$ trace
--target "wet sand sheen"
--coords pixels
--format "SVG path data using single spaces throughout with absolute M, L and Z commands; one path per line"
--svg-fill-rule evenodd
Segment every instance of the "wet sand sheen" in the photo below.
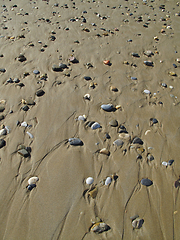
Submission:
M 180 166 L 178 162 L 179 144 L 179 88 L 180 64 L 177 60 L 180 56 L 179 37 L 180 7 L 176 1 L 112 1 L 62 1 L 58 4 L 55 0 L 45 1 L 12 0 L 8 2 L 1 1 L 0 53 L 0 64 L 1 72 L 0 91 L 1 95 L 0 110 L 1 128 L 6 127 L 7 134 L 0 137 L 6 141 L 0 149 L 0 177 L 1 181 L 0 194 L 1 215 L 0 220 L 0 239 L 16 240 L 29 239 L 78 239 L 125 239 L 179 239 L 179 182 L 174 185 L 180 174 Z M 113 104 L 112 110 L 105 111 L 100 107 L 104 104 Z M 143 185 L 141 180 L 149 178 L 153 183 L 148 186 Z M 104 226 L 104 231 L 100 233 L 92 232 L 100 226 Z M 38 176 L 39 181 L 28 183 L 29 178 Z M 90 185 L 85 183 L 88 177 L 92 177 L 95 181 Z M 72 145 L 70 138 L 77 138 L 82 141 Z M 142 224 L 133 228 L 133 217 Z M 94 122 L 100 123 L 97 129 L 91 128 Z M 120 146 L 112 143 L 118 139 L 122 140 Z M 149 57 L 145 54 L 148 50 L 153 54 Z M 84 117 L 85 121 L 77 119 L 80 115 Z M 111 184 L 105 185 L 108 176 Z M 143 61 L 151 61 L 150 67 Z M 167 166 L 162 165 L 162 161 L 167 162 Z M 23 121 L 27 123 L 26 127 L 22 126 Z M 74 57 L 78 61 L 73 61 L 70 57 Z M 34 184 L 29 189 L 27 184 Z M 168 165 L 169 160 L 175 161 Z M 17 152 L 21 149 L 21 155 Z M 145 184 L 150 182 L 143 180 Z M 27 155 L 22 156 L 26 151 Z M 85 94 L 90 94 L 85 98 Z

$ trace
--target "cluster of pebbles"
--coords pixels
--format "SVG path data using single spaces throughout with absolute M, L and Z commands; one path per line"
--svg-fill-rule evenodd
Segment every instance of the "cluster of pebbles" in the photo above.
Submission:
M 18 104 L 20 112 L 23 112 L 25 118 L 27 113 L 36 108 L 46 94 L 45 90 L 50 86 L 61 85 L 62 82 L 55 80 L 59 77 L 69 82 L 82 75 L 81 73 L 70 80 L 74 70 L 76 71 L 80 64 L 79 71 L 84 68 L 90 75 L 83 75 L 83 82 L 89 85 L 89 93 L 83 93 L 82 100 L 91 109 L 91 99 L 95 96 L 94 92 L 99 89 L 100 81 L 93 76 L 93 71 L 96 67 L 93 62 L 81 62 L 80 56 L 76 57 L 75 50 L 71 48 L 71 53 L 57 59 L 55 63 L 51 62 L 49 67 L 42 73 L 36 66 L 28 71 L 23 71 L 16 77 L 9 77 L 10 73 L 10 68 L 3 66 L 3 59 L 7 56 L 0 55 L 1 66 L 0 73 L 4 78 L 8 76 L 1 86 L 9 88 L 14 86 L 19 87 L 21 92 L 26 87 L 27 79 L 33 79 L 37 85 L 37 89 L 26 98 L 22 98 Z M 108 160 L 114 154 L 114 149 L 121 152 L 125 155 L 132 150 L 136 153 L 136 159 L 137 165 L 145 156 L 147 164 L 148 163 L 156 160 L 150 150 L 150 146 L 147 150 L 145 137 L 151 130 L 147 129 L 144 135 L 133 135 L 126 126 L 125 122 L 121 122 L 118 118 L 124 109 L 120 104 L 116 102 L 116 98 L 108 98 L 111 100 L 99 103 L 98 111 L 103 113 L 105 117 L 113 115 L 107 126 L 116 129 L 116 138 L 112 140 L 110 132 L 104 131 L 107 127 L 97 119 L 90 120 L 85 114 L 77 116 L 76 123 L 80 121 L 84 123 L 84 128 L 95 133 L 98 132 L 104 132 L 104 143 L 109 140 L 109 145 L 99 148 L 99 143 L 95 143 L 98 149 L 95 154 L 105 155 Z M 159 29 L 152 40 L 151 49 L 130 52 L 126 55 L 127 59 L 121 58 L 121 64 L 127 68 L 127 80 L 136 87 L 139 81 L 138 67 L 141 66 L 149 75 L 149 70 L 152 70 L 161 64 L 163 64 L 163 60 L 157 61 L 158 52 L 158 44 L 165 35 L 171 36 L 172 28 L 170 23 L 170 16 L 163 4 L 159 6 L 160 11 L 167 13 L 165 17 L 158 20 L 155 14 L 153 19 L 146 16 L 137 16 L 136 10 L 140 4 L 134 2 L 131 8 L 122 6 L 106 6 L 108 10 L 120 10 L 123 17 L 121 24 L 126 25 L 133 21 L 137 24 L 141 25 L 143 29 L 150 29 L 154 22 L 163 22 L 163 29 Z M 68 4 L 53 3 L 51 17 L 49 18 L 42 17 L 36 21 L 38 28 L 42 24 L 48 24 L 53 27 L 56 26 L 56 31 L 52 30 L 46 40 L 50 42 L 51 46 L 58 41 L 58 36 L 57 31 L 64 31 L 67 33 L 73 29 L 73 24 L 79 24 L 81 34 L 92 34 L 95 40 L 99 41 L 102 37 L 108 39 L 108 45 L 113 37 L 118 36 L 121 26 L 109 28 L 106 24 L 112 16 L 106 15 L 102 15 L 99 11 L 93 12 L 96 18 L 96 22 L 90 22 L 88 17 L 89 11 L 84 10 L 81 14 L 71 17 L 65 21 L 67 27 L 61 27 L 60 20 L 52 24 L 54 20 L 61 19 L 60 13 L 69 9 L 78 10 L 75 1 Z M 2 124 L 0 128 L 0 149 L 7 147 L 6 139 L 7 135 L 12 134 L 10 128 L 16 127 L 24 130 L 24 134 L 28 135 L 30 143 L 28 146 L 23 143 L 18 145 L 15 154 L 24 159 L 30 159 L 33 152 L 30 146 L 33 141 L 36 141 L 36 137 L 31 132 L 33 126 L 24 120 L 17 120 L 12 127 L 6 126 L 6 119 L 10 117 L 10 114 L 14 114 L 13 110 L 6 111 L 6 100 L 0 100 L 0 120 Z M 84 198 L 92 200 L 98 205 L 98 188 L 109 188 L 118 181 L 124 181 L 118 174 L 113 173 L 110 175 L 106 176 L 97 183 L 97 176 L 87 176 L 83 183 L 85 188 L 83 194 Z M 6 20 L 9 11 L 15 12 L 17 16 L 25 17 L 30 14 L 15 4 L 9 10 L 5 4 L 1 5 L 4 21 L 2 25 L 2 31 L 7 31 L 0 38 L 10 41 L 12 44 L 18 41 L 25 41 L 30 31 L 27 26 L 21 30 L 25 33 L 15 36 L 8 36 L 8 25 Z M 17 54 L 14 60 L 14 64 L 21 64 L 20 67 L 30 66 L 32 59 L 28 59 L 28 50 L 26 56 L 26 50 L 37 47 L 39 54 L 45 54 L 49 46 L 39 40 L 36 42 L 29 42 L 24 49 L 23 53 Z M 111 231 L 111 227 L 103 220 L 97 217 L 90 227 L 89 231 L 100 234 L 104 232 Z M 179 77 L 180 58 L 176 57 L 167 71 L 167 77 L 171 78 L 172 85 Z M 142 179 L 138 179 L 138 183 L 141 189 L 146 187 L 147 191 L 156 185 L 154 179 L 145 174 Z M 67 141 L 70 147 L 79 147 L 79 151 L 88 144 L 80 138 L 82 137 L 69 136 Z M 129 219 L 133 229 L 142 229 L 146 219 L 135 215 Z M 39 176 L 31 175 L 32 177 L 27 176 L 28 179 L 27 192 L 34 191 L 39 182 Z M 151 103 L 156 97 L 157 93 L 153 93 L 153 90 L 149 89 L 146 84 L 141 94 Z M 115 64 L 112 59 L 102 59 L 100 64 L 109 71 Z M 150 129 L 160 127 L 160 121 L 153 116 L 148 119 Z M 164 91 L 173 90 L 173 86 L 166 83 L 162 80 L 159 84 Z M 173 167 L 175 160 L 171 160 L 161 161 L 161 167 L 165 166 L 167 168 Z M 118 87 L 110 85 L 109 89 L 112 96 L 121 94 Z M 153 10 L 153 0 L 148 6 L 148 1 L 143 0 L 141 4 L 148 7 Z M 73 42 L 74 46 L 79 46 L 85 40 L 83 38 Z M 178 106 L 179 102 L 176 97 L 172 94 L 169 96 L 174 99 L 173 105 Z M 180 177 L 174 183 L 175 188 L 180 188 Z M 56 77 L 53 84 L 49 78 L 49 74 Z M 126 39 L 127 44 L 133 44 L 133 39 Z M 91 2 L 99 6 L 100 2 L 93 0 Z M 163 102 L 159 100 L 158 104 L 163 106 Z M 34 6 L 33 9 L 38 11 L 38 6 Z M 180 13 L 175 13 L 175 17 L 179 17 Z M 43 0 L 45 3 L 50 4 L 48 0 Z M 84 107 L 80 112 L 87 111 Z M 28 22 L 24 22 L 23 24 L 28 26 Z M 142 36 L 138 32 L 137 36 Z M 105 95 L 103 99 L 108 99 Z

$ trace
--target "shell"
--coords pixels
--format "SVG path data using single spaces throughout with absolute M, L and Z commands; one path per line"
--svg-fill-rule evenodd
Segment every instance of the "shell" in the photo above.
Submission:
M 151 130 L 147 130 L 145 133 L 146 136 L 150 131 Z
M 100 106 L 102 107 L 101 108 L 105 111 L 109 111 L 113 110 L 113 105 L 111 104 L 104 104 Z
M 110 65 L 110 60 L 105 60 L 102 62 L 106 65 Z
M 7 134 L 7 130 L 4 128 L 0 130 L 0 136 L 6 135 Z
M 96 129 L 100 128 L 101 127 L 99 123 L 97 122 L 96 122 L 91 125 L 91 129 L 95 130 Z
M 81 119 L 81 121 L 85 121 L 86 120 L 86 116 L 84 115 L 80 115 L 78 118 L 79 122 Z
M 31 133 L 27 131 L 26 133 L 28 134 L 30 138 L 34 138 L 34 137 Z
M 39 179 L 37 176 L 33 176 L 35 177 L 31 177 L 28 181 L 28 184 L 31 185 L 32 184 L 36 184 L 36 182 L 40 180 Z
M 91 185 L 94 181 L 95 180 L 91 177 L 88 177 L 86 180 L 86 184 Z
M 90 230 L 97 233 L 101 233 L 108 230 L 109 228 L 107 224 L 103 222 L 98 222 L 100 223 L 95 223 L 91 228 Z
M 112 178 L 111 177 L 107 177 L 105 181 L 105 185 L 109 185 L 112 181 Z
M 85 94 L 84 97 L 84 99 L 89 100 L 90 100 L 91 97 L 90 94 Z
M 107 148 L 102 148 L 104 149 L 101 149 L 99 153 L 104 154 L 109 156 L 110 154 L 109 150 L 105 149 Z

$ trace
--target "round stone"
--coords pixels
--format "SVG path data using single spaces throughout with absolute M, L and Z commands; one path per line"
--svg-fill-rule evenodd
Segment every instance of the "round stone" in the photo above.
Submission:
M 142 226 L 144 222 L 144 220 L 142 219 L 136 219 L 132 221 L 132 225 L 134 229 L 140 229 Z
M 91 177 L 88 177 L 86 180 L 86 184 L 91 185 L 94 181 L 95 180 Z
M 120 146 L 122 147 L 124 143 L 121 139 L 118 139 L 114 141 L 113 144 L 113 145 Z
M 0 139 L 0 148 L 4 147 L 6 144 L 5 140 L 4 139 Z
M 62 72 L 63 71 L 62 67 L 55 64 L 52 66 L 52 70 L 56 72 Z
M 83 142 L 78 138 L 69 138 L 69 140 L 68 140 L 70 144 L 70 145 L 79 146 L 83 145 Z
M 142 179 L 141 182 L 142 185 L 147 186 L 147 187 L 152 185 L 153 183 L 150 179 L 146 178 L 147 179 Z
M 109 125 L 113 127 L 117 127 L 118 125 L 118 124 L 117 120 L 111 120 L 109 123 Z
M 108 112 L 113 110 L 113 105 L 111 104 L 103 104 L 102 106 L 101 104 L 101 108 L 105 111 L 109 111 Z

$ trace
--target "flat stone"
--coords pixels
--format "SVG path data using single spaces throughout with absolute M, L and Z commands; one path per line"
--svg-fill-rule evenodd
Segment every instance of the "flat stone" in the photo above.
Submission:
M 109 125 L 113 127 L 117 127 L 118 125 L 118 124 L 117 120 L 111 120 L 109 123 Z
M 134 144 L 138 144 L 143 145 L 143 141 L 138 137 L 135 137 L 132 142 Z
M 99 222 L 97 223 L 96 223 L 92 226 L 90 230 L 93 232 L 100 233 L 101 233 L 108 230 L 109 229 L 111 228 L 105 223 L 103 222 Z
M 42 96 L 46 93 L 41 89 L 37 91 L 36 94 L 38 97 Z
M 78 138 L 69 138 L 69 140 L 68 140 L 70 144 L 71 145 L 78 146 L 82 146 L 83 144 L 83 142 Z
M 2 112 L 6 109 L 5 108 L 4 106 L 0 106 L 0 112 Z
M 6 141 L 4 139 L 0 139 L 0 148 L 4 147 L 6 145 Z
M 111 104 L 105 104 L 101 105 L 101 108 L 105 111 L 109 112 L 113 110 L 113 105 Z
M 152 185 L 153 183 L 150 179 L 146 178 L 147 179 L 142 179 L 141 182 L 142 185 L 147 186 L 147 187 Z
M 39 74 L 40 73 L 39 70 L 34 70 L 33 73 L 35 74 Z
M 25 104 L 30 105 L 35 105 L 35 103 L 33 99 L 28 99 L 24 101 L 27 103 Z
M 19 151 L 18 149 L 18 152 L 21 156 L 25 157 L 25 158 L 29 156 L 29 152 L 25 149 L 20 149 Z
M 122 147 L 124 143 L 121 139 L 118 139 L 114 141 L 113 144 L 113 145 L 120 146 Z
M 153 66 L 153 62 L 151 61 L 144 61 L 144 64 L 147 66 Z

